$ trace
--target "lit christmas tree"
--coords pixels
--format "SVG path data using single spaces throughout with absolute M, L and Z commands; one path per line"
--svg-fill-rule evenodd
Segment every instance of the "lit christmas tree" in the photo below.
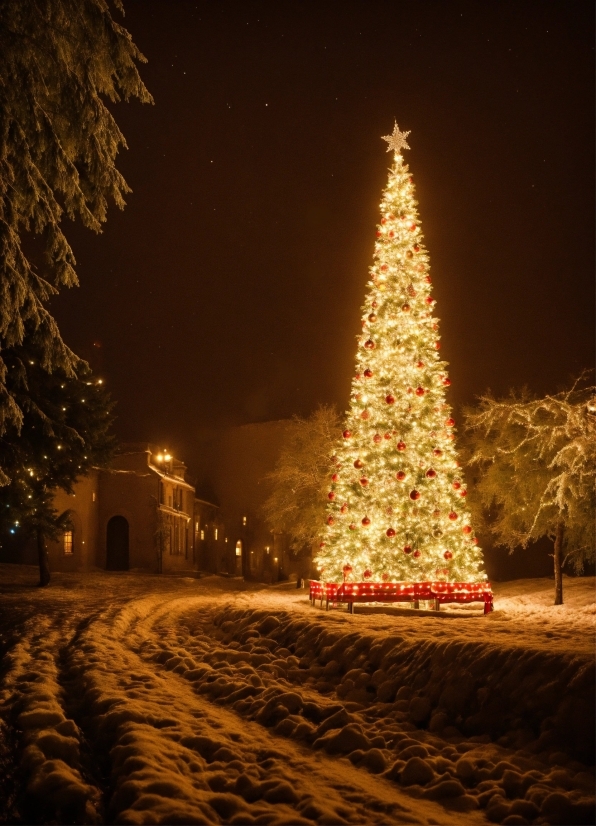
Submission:
M 396 123 L 393 134 L 384 138 L 396 154 L 381 204 L 381 217 L 362 317 L 363 332 L 359 339 L 351 400 L 342 437 L 336 451 L 328 496 L 327 516 L 317 560 L 322 579 L 328 582 L 356 581 L 415 582 L 442 580 L 452 582 L 483 582 L 486 578 L 465 499 L 467 492 L 454 445 L 454 420 L 444 394 L 449 383 L 446 362 L 441 360 L 438 321 L 434 315 L 428 255 L 423 244 L 412 179 L 400 152 L 409 145 Z

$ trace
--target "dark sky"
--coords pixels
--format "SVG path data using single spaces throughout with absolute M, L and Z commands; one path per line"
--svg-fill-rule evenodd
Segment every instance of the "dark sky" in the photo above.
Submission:
M 394 118 L 410 135 L 406 156 L 416 184 L 422 226 L 430 257 L 445 358 L 450 362 L 451 400 L 457 410 L 489 387 L 499 395 L 525 384 L 540 394 L 552 391 L 594 360 L 593 4 L 582 0 L 489 2 L 410 1 L 188 2 L 181 0 L 127 0 L 125 24 L 149 61 L 141 70 L 156 105 L 119 104 L 114 111 L 129 144 L 118 164 L 133 189 L 124 213 L 112 208 L 102 236 L 75 226 L 66 227 L 77 257 L 81 286 L 53 302 L 66 342 L 98 366 L 118 404 L 117 435 L 126 440 L 148 440 L 166 445 L 194 464 L 199 435 L 206 428 L 310 413 L 320 402 L 347 406 L 367 270 L 372 260 L 379 201 L 391 159 L 381 138 L 392 130 Z

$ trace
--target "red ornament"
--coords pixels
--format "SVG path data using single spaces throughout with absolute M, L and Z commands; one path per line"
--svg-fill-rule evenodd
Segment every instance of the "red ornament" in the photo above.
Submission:
M 444 377 L 446 378 L 443 378 L 442 382 L 444 386 L 449 386 L 451 385 L 451 381 L 448 377 Z
M 364 464 L 361 459 L 358 459 L 354 461 L 354 467 L 358 469 L 362 468 Z
M 364 376 L 367 378 L 369 378 L 373 376 L 373 372 L 368 367 L 364 372 Z
M 381 442 L 382 441 L 382 437 L 380 434 L 376 433 L 373 438 L 373 441 L 377 444 Z
M 416 490 L 412 490 L 409 495 L 411 500 L 416 501 L 420 498 L 421 494 Z
M 355 530 L 357 529 L 357 525 L 355 523 L 351 523 L 349 526 L 350 531 L 351 530 Z
M 410 231 L 415 231 L 417 227 L 417 225 L 415 223 L 410 226 Z
M 377 317 L 375 313 L 370 313 L 368 317 L 369 322 L 374 323 L 377 319 Z
M 450 417 L 445 420 L 445 426 L 448 427 L 453 427 L 455 424 L 455 420 L 451 417 Z
M 362 525 L 366 527 L 369 525 L 371 520 L 366 516 L 361 520 Z
M 383 573 L 381 578 L 383 582 L 388 582 L 390 578 L 389 574 L 385 573 Z
M 406 445 L 403 441 L 399 441 L 397 444 L 397 450 L 400 451 L 405 451 L 406 449 Z
M 459 491 L 459 495 L 462 497 L 466 497 L 468 493 L 466 489 L 462 489 Z
M 403 552 L 406 554 L 410 554 L 412 551 L 412 550 L 411 546 L 408 545 L 403 548 Z
M 395 536 L 396 533 L 394 529 L 393 528 L 389 528 L 388 530 L 387 528 L 386 535 L 391 538 Z
M 328 493 L 328 499 L 331 500 L 331 501 L 335 499 L 336 495 L 333 491 L 332 491 Z
M 343 566 L 343 571 L 346 573 L 348 573 L 352 571 L 352 566 L 348 564 L 347 564 Z
M 361 414 L 361 418 L 364 420 L 368 420 L 370 418 L 370 414 L 368 410 L 364 410 Z
M 373 309 L 378 307 L 378 305 L 376 301 L 373 301 L 371 304 L 371 305 Z
M 388 217 L 391 220 L 395 220 L 395 215 L 392 213 L 390 213 Z
M 436 447 L 433 451 L 434 456 L 438 457 L 442 456 L 443 452 L 441 449 L 437 448 Z
M 426 474 L 425 474 L 427 478 L 431 479 L 435 478 L 437 474 L 435 470 L 433 468 L 429 468 L 426 472 Z
M 455 480 L 452 484 L 453 489 L 455 490 L 459 490 L 461 486 L 461 482 Z
M 415 252 L 418 252 L 420 250 L 420 246 L 418 244 L 414 244 L 413 248 Z
M 347 439 L 351 437 L 351 431 L 347 430 L 344 430 L 342 436 L 343 434 L 343 438 Z
M 381 237 L 382 233 L 380 230 L 377 230 L 376 235 L 377 238 Z
M 478 543 L 478 539 L 479 538 L 475 537 L 472 540 L 473 544 L 477 545 Z
M 335 523 L 335 520 L 333 516 L 329 516 L 327 519 L 327 524 L 331 526 Z
M 435 509 L 433 512 L 432 516 L 435 518 L 437 518 L 440 516 L 441 512 L 439 509 Z
M 464 534 L 469 535 L 472 531 L 472 530 L 471 526 L 467 525 L 463 527 L 462 530 Z
M 447 550 L 443 555 L 446 560 L 448 560 L 452 559 L 453 555 L 452 552 L 451 552 Z
M 366 477 L 362 477 L 360 480 L 360 484 L 365 487 L 366 486 L 368 485 L 369 481 Z
M 420 385 L 416 390 L 415 392 L 417 396 L 421 397 L 422 396 L 425 394 L 425 390 Z
M 406 257 L 409 259 L 411 259 L 413 256 L 413 252 L 410 250 L 409 249 L 406 253 Z
M 402 481 L 406 479 L 406 473 L 403 471 L 398 471 L 396 474 L 396 478 L 398 481 Z
M 391 438 L 391 433 L 387 432 L 384 434 L 384 438 L 387 440 L 390 440 Z
M 455 512 L 453 511 L 449 513 L 448 518 L 452 521 L 456 521 L 458 518 L 458 514 Z
M 436 341 L 434 346 L 436 350 L 439 350 L 441 347 L 441 343 L 440 341 Z
M 387 219 L 384 216 L 381 220 L 381 224 L 385 224 Z
M 385 398 L 386 403 L 389 404 L 393 404 L 395 401 L 394 395 L 388 394 Z
M 369 339 L 365 342 L 364 347 L 371 350 L 375 348 L 375 344 L 373 340 L 371 339 Z
M 372 572 L 368 569 L 366 569 L 363 573 L 363 577 L 364 579 L 368 579 L 372 576 Z
M 425 282 L 430 284 L 432 281 L 432 279 L 430 275 L 426 275 L 424 281 L 425 279 Z
M 348 508 L 347 504 L 345 503 L 341 506 L 340 511 L 342 514 L 347 512 Z
M 325 547 L 325 543 L 324 542 L 320 542 L 319 545 L 320 549 L 321 548 Z
M 393 238 L 395 234 L 393 230 L 390 230 L 388 234 L 390 238 Z
M 419 360 L 416 365 L 416 367 L 420 369 L 424 367 L 425 366 L 423 361 Z
M 387 271 L 388 267 L 387 264 L 384 264 L 380 266 L 381 271 Z
M 408 287 L 408 294 L 413 297 L 415 297 L 417 293 L 413 285 L 411 283 Z
M 422 555 L 421 554 L 420 550 L 415 550 L 413 553 L 413 557 L 418 558 Z
M 339 479 L 339 474 L 337 473 L 333 473 L 331 477 L 331 479 L 333 482 L 337 482 Z
M 405 303 L 407 304 L 402 305 L 402 311 L 404 312 L 408 312 L 410 311 L 410 307 L 409 304 Z

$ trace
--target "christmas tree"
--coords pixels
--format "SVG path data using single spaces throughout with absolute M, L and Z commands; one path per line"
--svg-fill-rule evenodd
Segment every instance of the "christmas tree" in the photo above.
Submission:
M 440 340 L 431 289 L 428 255 L 424 247 L 411 174 L 402 157 L 408 133 L 401 133 L 396 124 L 392 135 L 384 137 L 395 156 L 381 204 L 381 216 L 362 316 L 363 334 L 359 337 L 350 408 L 346 417 L 345 428 L 333 458 L 326 519 L 317 560 L 322 579 L 332 582 L 370 580 L 419 582 L 433 580 L 476 582 L 485 580 L 481 555 L 466 506 L 467 493 L 454 442 L 454 420 L 444 395 L 449 384 L 446 362 L 439 356 Z

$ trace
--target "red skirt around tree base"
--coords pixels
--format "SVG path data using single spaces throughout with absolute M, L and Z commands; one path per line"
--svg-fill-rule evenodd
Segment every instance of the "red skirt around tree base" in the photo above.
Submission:
M 383 602 L 387 603 L 402 602 L 414 602 L 417 608 L 420 600 L 433 600 L 437 611 L 441 604 L 479 602 L 484 602 L 484 615 L 493 611 L 493 596 L 490 583 L 426 582 L 395 582 L 381 583 L 371 582 L 349 583 L 326 583 L 310 580 L 309 597 L 312 605 L 319 599 L 322 607 L 324 600 L 328 611 L 330 603 L 347 603 L 352 614 L 354 603 L 364 603 Z

